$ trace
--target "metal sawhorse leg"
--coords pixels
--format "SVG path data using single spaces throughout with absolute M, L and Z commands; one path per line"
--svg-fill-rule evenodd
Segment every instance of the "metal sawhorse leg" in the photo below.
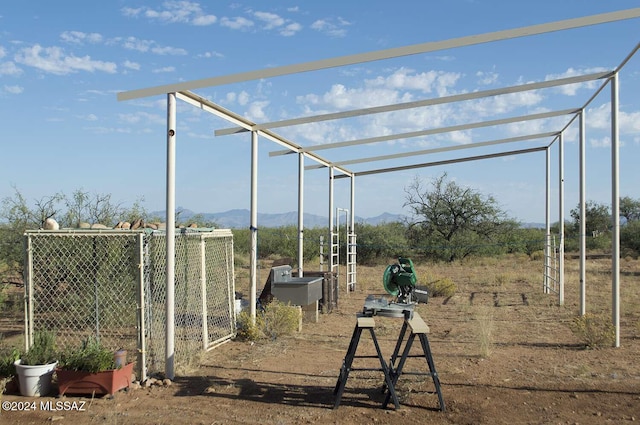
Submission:
M 425 357 L 429 368 L 429 373 L 409 372 L 405 372 L 405 374 L 422 375 L 431 376 L 433 381 L 438 398 L 441 411 L 445 412 L 445 406 L 439 379 L 431 351 L 427 335 L 429 332 L 429 327 L 419 315 L 416 311 L 411 319 L 405 319 L 391 359 L 389 365 L 392 382 L 393 387 L 385 386 L 384 389 L 387 393 L 383 407 L 386 407 L 392 394 L 387 390 L 393 388 L 395 398 L 395 387 L 403 371 L 407 358 L 412 357 Z M 414 340 L 417 335 L 421 343 L 423 354 L 417 355 L 411 355 L 410 352 Z M 410 334 L 408 338 L 396 369 L 394 369 L 394 366 L 402 347 L 407 328 L 410 328 Z
M 383 407 L 386 407 L 390 399 L 392 398 L 396 409 L 400 406 L 391 377 L 390 370 L 383 357 L 374 331 L 375 323 L 373 317 L 358 317 L 356 325 L 344 360 L 339 375 L 334 391 L 335 399 L 334 409 L 338 408 L 344 391 L 350 371 L 375 370 L 381 370 L 384 374 L 386 387 L 389 391 Z M 369 329 L 378 356 L 356 356 L 357 348 L 363 329 Z M 380 360 L 381 369 L 361 368 L 352 368 L 354 358 L 377 358 Z

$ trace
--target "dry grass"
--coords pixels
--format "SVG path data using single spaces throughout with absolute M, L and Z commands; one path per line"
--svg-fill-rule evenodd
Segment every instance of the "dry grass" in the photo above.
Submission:
M 482 358 L 488 358 L 503 338 L 523 324 L 540 333 L 542 339 L 552 339 L 565 338 L 575 344 L 591 345 L 588 335 L 579 335 L 571 330 L 572 323 L 579 317 L 580 307 L 579 260 L 570 258 L 565 261 L 565 304 L 559 307 L 557 294 L 546 294 L 542 292 L 543 272 L 542 259 L 514 255 L 492 258 L 471 259 L 449 263 L 437 263 L 413 259 L 419 286 L 438 281 L 451 282 L 455 287 L 455 293 L 446 297 L 435 297 L 430 295 L 429 304 L 447 304 L 449 308 L 457 311 L 458 320 L 469 325 L 458 328 L 453 326 L 448 331 L 475 346 L 474 352 Z M 621 293 L 621 336 L 629 338 L 640 338 L 640 286 L 636 284 L 640 271 L 640 260 L 627 258 L 621 261 L 620 289 Z M 586 309 L 589 314 L 611 319 L 612 293 L 611 259 L 605 258 L 587 260 L 586 285 Z M 373 266 L 357 266 L 357 292 L 349 293 L 343 287 L 345 280 L 345 266 L 340 266 L 340 299 L 360 298 L 364 294 L 387 296 L 382 283 L 383 272 L 387 265 L 398 262 L 396 258 L 388 258 Z M 259 265 L 257 290 L 259 295 L 269 273 L 272 260 L 262 260 Z M 247 268 L 237 271 L 237 288 L 245 294 L 249 292 Z M 548 326 L 544 323 L 550 320 L 563 324 L 566 334 L 560 335 L 548 335 Z M 522 318 L 520 323 L 513 323 L 514 308 Z M 306 264 L 306 270 L 318 270 L 320 265 Z M 434 309 L 427 307 L 424 311 L 426 315 Z

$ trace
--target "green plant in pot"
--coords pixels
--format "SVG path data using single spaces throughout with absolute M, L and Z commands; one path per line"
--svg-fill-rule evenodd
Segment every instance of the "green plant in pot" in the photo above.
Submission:
M 112 394 L 120 389 L 128 387 L 130 383 L 133 370 L 133 363 L 118 364 L 114 351 L 105 347 L 94 337 L 89 337 L 82 342 L 79 348 L 66 350 L 61 352 L 59 366 L 56 371 L 60 395 L 69 394 Z
M 114 369 L 118 368 L 115 363 L 114 353 L 112 350 L 104 348 L 97 339 L 92 336 L 82 341 L 80 348 L 64 350 L 60 355 L 59 368 L 69 370 L 95 373 Z
M 20 359 L 14 362 L 15 369 L 19 381 L 20 393 L 24 396 L 36 396 L 45 395 L 49 393 L 51 389 L 51 379 L 57 363 L 57 354 L 55 340 L 55 333 L 48 330 L 41 330 L 34 333 L 33 342 L 29 349 L 20 356 Z

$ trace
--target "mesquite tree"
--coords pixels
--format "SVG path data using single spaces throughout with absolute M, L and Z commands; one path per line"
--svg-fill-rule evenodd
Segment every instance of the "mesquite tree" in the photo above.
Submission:
M 421 250 L 430 257 L 449 261 L 464 258 L 472 254 L 494 254 L 505 232 L 514 230 L 518 226 L 515 221 L 507 219 L 506 214 L 499 206 L 493 196 L 486 196 L 471 188 L 461 186 L 447 178 L 447 174 L 443 173 L 440 177 L 433 179 L 428 186 L 417 176 L 405 190 L 406 198 L 405 206 L 413 213 L 409 226 L 409 239 L 415 244 L 419 245 Z

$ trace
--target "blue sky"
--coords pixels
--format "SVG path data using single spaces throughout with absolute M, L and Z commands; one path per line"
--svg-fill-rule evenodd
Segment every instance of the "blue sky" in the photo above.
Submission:
M 205 2 L 173 1 L 161 2 L 122 0 L 104 2 L 44 1 L 4 2 L 0 7 L 0 95 L 3 128 L 3 158 L 0 167 L 0 199 L 14 194 L 14 186 L 31 201 L 59 192 L 70 195 L 76 188 L 99 194 L 112 194 L 112 200 L 128 205 L 141 198 L 148 211 L 165 209 L 166 95 L 118 102 L 118 92 L 478 34 L 637 7 L 640 1 L 562 0 L 526 2 L 507 0 L 392 1 L 297 1 Z M 567 31 L 314 72 L 194 90 L 198 94 L 258 123 L 496 88 L 614 69 L 640 41 L 640 20 L 636 19 Z M 384 212 L 404 213 L 405 189 L 416 176 L 428 180 L 445 172 L 457 182 L 493 196 L 512 217 L 525 222 L 544 220 L 545 165 L 544 152 L 525 155 L 356 178 L 357 216 L 372 217 Z M 214 131 L 232 125 L 178 101 L 176 205 L 198 212 L 216 212 L 249 207 L 250 135 L 214 137 Z M 391 134 L 582 106 L 600 82 L 384 114 L 279 129 L 274 131 L 303 146 Z M 335 161 L 476 142 L 560 129 L 567 117 L 317 152 L 323 157 Z M 636 54 L 620 74 L 620 194 L 640 199 L 640 57 Z M 587 199 L 609 204 L 611 199 L 609 91 L 608 87 L 587 109 Z M 258 210 L 269 214 L 297 209 L 297 158 L 293 155 L 269 157 L 269 153 L 282 147 L 260 139 Z M 578 204 L 578 161 L 577 124 L 565 133 L 565 174 L 566 214 Z M 328 171 L 308 170 L 305 175 L 305 212 L 328 215 Z M 474 149 L 410 159 L 350 166 L 353 171 L 452 158 L 541 145 L 541 141 L 499 148 Z M 552 220 L 557 220 L 557 149 L 552 149 Z M 345 179 L 337 181 L 335 207 L 349 208 L 349 182 Z

